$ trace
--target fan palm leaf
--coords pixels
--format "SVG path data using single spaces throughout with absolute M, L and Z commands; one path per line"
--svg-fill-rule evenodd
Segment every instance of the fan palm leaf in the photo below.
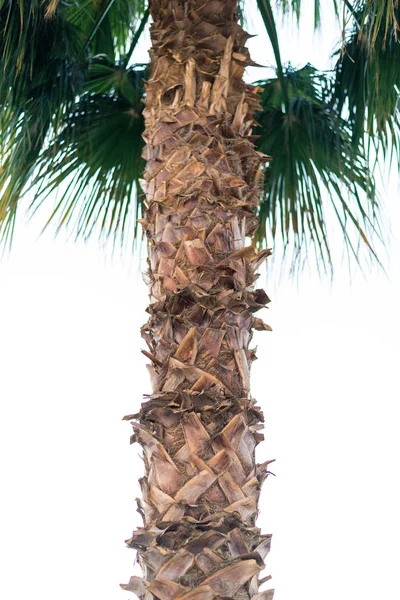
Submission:
M 47 4 L 35 1 L 29 2 L 2 2 L 0 6 L 0 52 L 3 67 L 0 73 L 0 105 L 2 109 L 1 135 L 0 210 L 0 230 L 5 238 L 10 237 L 20 197 L 34 180 L 36 186 L 35 201 L 41 197 L 37 190 L 44 190 L 44 177 L 51 188 L 55 177 L 61 184 L 63 171 L 50 177 L 49 159 L 59 155 L 61 146 L 69 157 L 72 149 L 81 145 L 75 136 L 82 135 L 83 129 L 72 123 L 77 111 L 89 106 L 86 98 L 91 84 L 99 86 L 96 66 L 100 67 L 100 61 L 92 58 L 95 49 L 111 63 L 118 55 L 122 59 L 116 62 L 112 80 L 108 72 L 108 93 L 112 90 L 122 118 L 126 115 L 128 102 L 130 110 L 141 101 L 137 99 L 137 82 L 141 83 L 142 69 L 137 78 L 133 69 L 123 74 L 118 63 L 132 53 L 137 42 L 136 30 L 142 31 L 148 16 L 143 3 L 118 0 L 99 3 L 86 0 L 72 5 L 62 2 Z M 105 133 L 104 121 L 89 109 L 86 120 L 95 136 L 96 124 L 101 124 L 101 131 Z M 121 183 L 121 160 L 118 169 L 109 173 L 111 178 L 119 173 L 111 189 L 120 191 L 113 198 L 120 198 L 124 187 Z M 136 148 L 141 149 L 140 130 L 136 127 L 125 127 L 123 132 L 137 132 L 134 142 Z M 107 107 L 104 117 L 107 123 L 116 125 Z M 124 177 L 134 186 L 137 179 L 131 172 Z M 141 104 L 134 109 L 134 115 L 141 113 Z M 133 163 L 139 167 L 140 159 Z M 104 165 L 100 165 L 100 171 L 104 172 Z M 130 202 L 124 197 L 124 203 Z
M 385 44 L 389 38 L 394 37 L 397 42 L 400 27 L 399 12 L 399 0 L 356 0 L 352 2 L 346 1 L 345 7 L 352 15 L 357 14 L 360 27 L 362 32 L 367 34 L 369 39 L 370 46 Z
M 0 204 L 0 219 L 5 225 L 5 231 L 9 233 L 9 226 L 12 225 L 18 200 L 35 165 L 51 125 L 56 126 L 62 119 L 64 109 L 72 103 L 79 87 L 79 75 L 73 68 L 70 57 L 79 46 L 80 42 L 76 29 L 66 20 L 64 6 L 60 4 L 58 9 L 51 19 L 46 16 L 47 5 L 42 5 L 38 2 L 27 3 L 3 2 L 0 8 L 0 53 L 2 61 L 2 68 L 0 72 L 0 104 L 2 108 L 2 171 L 0 175 L 0 190 L 2 194 Z
M 373 147 L 373 153 L 376 159 L 380 149 L 384 155 L 392 155 L 393 150 L 398 150 L 399 128 L 399 115 L 398 104 L 400 85 L 400 72 L 398 66 L 400 59 L 400 45 L 398 39 L 397 23 L 400 17 L 400 10 L 396 2 L 375 3 L 367 2 L 353 14 L 353 24 L 349 31 L 345 33 L 344 43 L 338 54 L 334 92 L 334 97 L 338 104 L 338 110 L 348 118 L 351 126 L 353 145 L 356 146 L 360 144 L 369 150 Z M 372 4 L 376 5 L 372 14 L 366 11 L 371 10 Z M 382 13 L 384 3 L 386 7 L 386 14 Z
M 37 209 L 54 192 L 58 191 L 59 200 L 47 223 L 56 218 L 59 227 L 65 224 L 74 224 L 77 235 L 89 236 L 96 229 L 106 236 L 110 235 L 123 237 L 129 230 L 134 236 L 140 211 L 137 186 L 144 164 L 141 157 L 143 124 L 142 107 L 144 69 L 134 68 L 126 69 L 122 67 L 104 63 L 103 58 L 93 60 L 91 69 L 92 77 L 85 86 L 87 90 L 75 105 L 73 111 L 65 119 L 62 129 L 41 155 L 37 163 L 34 184 L 36 192 L 31 207 Z M 133 230 L 126 225 L 133 222 Z
M 324 270 L 332 267 L 330 246 L 326 224 L 326 199 L 329 199 L 344 237 L 346 247 L 358 262 L 358 249 L 355 245 L 357 237 L 363 241 L 364 246 L 373 257 L 378 258 L 372 246 L 372 234 L 379 234 L 378 205 L 373 177 L 369 166 L 368 157 L 362 147 L 352 145 L 352 131 L 347 122 L 341 115 L 342 106 L 338 107 L 334 91 L 334 80 L 331 75 L 319 72 L 310 65 L 300 69 L 283 68 L 280 54 L 279 41 L 272 8 L 269 0 L 258 0 L 258 6 L 271 42 L 276 62 L 276 77 L 266 81 L 257 82 L 264 90 L 262 96 L 263 111 L 258 116 L 259 149 L 274 158 L 266 172 L 264 197 L 261 201 L 259 212 L 260 223 L 257 238 L 259 244 L 280 235 L 286 248 L 292 247 L 292 266 L 301 265 L 302 255 L 307 254 L 309 240 L 315 251 Z M 300 10 L 300 3 L 293 3 L 291 7 Z M 287 9 L 290 3 L 284 3 L 282 8 Z
M 361 237 L 371 252 L 370 232 L 377 233 L 376 214 L 378 209 L 374 185 L 366 158 L 351 145 L 351 131 L 346 121 L 341 117 L 331 101 L 331 83 L 329 78 L 309 65 L 301 69 L 287 68 L 283 73 L 288 100 L 287 105 L 278 76 L 258 83 L 264 88 L 261 98 L 263 110 L 258 116 L 259 149 L 273 158 L 266 172 L 265 185 L 265 196 L 260 205 L 260 228 L 258 236 L 259 242 L 268 237 L 268 229 L 272 240 L 279 232 L 287 246 L 292 245 L 294 257 L 300 260 L 309 240 L 320 255 L 324 266 L 328 268 L 331 258 L 326 222 L 326 197 L 330 200 L 349 249 L 356 256 L 350 224 L 354 229 L 354 233 Z

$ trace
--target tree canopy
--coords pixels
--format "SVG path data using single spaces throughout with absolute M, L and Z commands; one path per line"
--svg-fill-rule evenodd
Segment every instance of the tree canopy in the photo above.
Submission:
M 0 234 L 5 242 L 11 238 L 21 197 L 29 190 L 30 213 L 48 205 L 45 223 L 55 222 L 58 228 L 68 226 L 78 236 L 100 235 L 118 242 L 138 237 L 137 220 L 142 214 L 143 195 L 140 188 L 143 121 L 142 114 L 147 65 L 135 63 L 135 49 L 150 20 L 146 0 L 0 0 L 0 114 Z M 375 176 L 378 157 L 388 161 L 398 157 L 400 68 L 399 0 L 324 0 L 333 6 L 343 34 L 336 47 L 334 69 L 322 73 L 310 63 L 298 67 L 282 64 L 277 23 L 281 15 L 293 15 L 299 20 L 305 3 L 300 0 L 256 0 L 275 58 L 275 73 L 268 79 L 255 82 L 261 89 L 262 110 L 257 116 L 258 149 L 273 158 L 265 172 L 265 185 L 261 196 L 257 242 L 261 246 L 273 244 L 276 236 L 291 253 L 294 266 L 298 266 L 312 245 L 319 265 L 329 271 L 331 259 L 327 222 L 327 204 L 331 206 L 339 223 L 347 249 L 357 259 L 360 244 L 376 259 L 373 238 L 380 235 L 379 204 Z M 324 24 L 321 0 L 314 0 L 314 26 L 323 30 Z M 240 1 L 240 18 L 246 20 L 247 0 Z M 56 203 L 48 201 L 57 192 Z

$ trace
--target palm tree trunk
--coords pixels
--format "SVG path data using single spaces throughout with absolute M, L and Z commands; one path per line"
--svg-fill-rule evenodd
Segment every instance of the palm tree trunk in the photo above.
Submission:
M 255 271 L 269 251 L 258 254 L 245 242 L 257 228 L 256 208 L 262 181 L 262 165 L 266 158 L 255 150 L 251 133 L 253 113 L 258 107 L 257 89 L 242 82 L 245 65 L 252 64 L 244 44 L 248 36 L 238 24 L 235 0 L 150 0 L 150 9 L 154 22 L 152 26 L 151 73 L 146 91 L 145 174 L 142 186 L 146 194 L 146 217 L 142 222 L 149 240 L 150 319 L 141 331 L 148 345 L 153 393 L 135 416 L 133 441 L 140 443 L 144 450 L 145 475 L 141 480 L 143 498 L 137 503 L 145 525 L 133 533 L 128 545 L 137 550 L 144 578 L 134 577 L 122 587 L 147 600 L 173 600 L 183 597 L 192 600 L 211 600 L 219 596 L 227 598 L 262 600 L 272 599 L 272 592 L 259 592 L 259 578 L 270 543 L 270 535 L 262 535 L 255 524 L 261 483 L 268 474 L 267 465 L 255 463 L 255 447 L 261 439 L 262 413 L 249 394 L 249 368 L 256 355 L 249 347 L 253 329 L 269 329 L 263 322 L 252 315 L 269 301 L 264 291 L 254 289 Z

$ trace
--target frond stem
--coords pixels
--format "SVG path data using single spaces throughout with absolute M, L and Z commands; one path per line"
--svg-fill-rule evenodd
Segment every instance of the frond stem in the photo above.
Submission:
M 350 2 L 349 0 L 344 0 L 344 4 L 347 8 L 351 14 L 355 21 L 358 27 L 360 28 L 361 26 L 360 22 L 359 22 L 357 14 L 354 8 Z
M 289 97 L 286 80 L 284 74 L 281 58 L 278 36 L 272 9 L 271 4 L 269 0 L 256 0 L 268 34 L 270 39 L 276 63 L 278 79 L 280 83 L 285 104 L 286 113 L 289 113 Z
M 136 46 L 141 35 L 147 23 L 149 16 L 149 9 L 146 9 L 144 13 L 138 28 L 135 33 L 132 40 L 130 47 L 127 53 L 124 58 L 124 62 L 125 66 L 127 66 Z
M 109 0 L 106 4 L 104 8 L 101 12 L 93 28 L 84 44 L 79 52 L 78 58 L 85 52 L 92 41 L 103 21 L 113 4 L 115 0 Z

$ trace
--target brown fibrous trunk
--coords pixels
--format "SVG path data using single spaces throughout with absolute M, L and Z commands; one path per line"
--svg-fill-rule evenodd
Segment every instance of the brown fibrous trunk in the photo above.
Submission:
M 252 63 L 245 45 L 248 36 L 238 23 L 235 0 L 150 0 L 152 23 L 151 73 L 146 88 L 145 174 L 142 186 L 146 196 L 146 216 L 142 221 L 149 243 L 150 318 L 141 331 L 146 343 L 153 392 L 133 419 L 133 441 L 142 445 L 146 472 L 141 481 L 143 498 L 137 501 L 144 523 L 126 543 L 137 551 L 144 577 L 134 577 L 123 587 L 146 600 L 211 600 L 220 597 L 242 600 L 270 600 L 273 591 L 259 592 L 260 576 L 270 545 L 271 535 L 262 535 L 256 524 L 260 487 L 268 472 L 268 463 L 256 464 L 255 447 L 262 439 L 263 414 L 250 395 L 249 370 L 256 353 L 249 347 L 253 329 L 270 329 L 254 314 L 270 301 L 264 291 L 254 288 L 257 268 L 268 255 L 267 249 L 257 254 L 250 241 L 258 225 L 255 213 L 262 184 L 262 170 L 266 157 L 254 149 L 253 114 L 259 108 L 258 89 L 243 82 L 244 68 Z

